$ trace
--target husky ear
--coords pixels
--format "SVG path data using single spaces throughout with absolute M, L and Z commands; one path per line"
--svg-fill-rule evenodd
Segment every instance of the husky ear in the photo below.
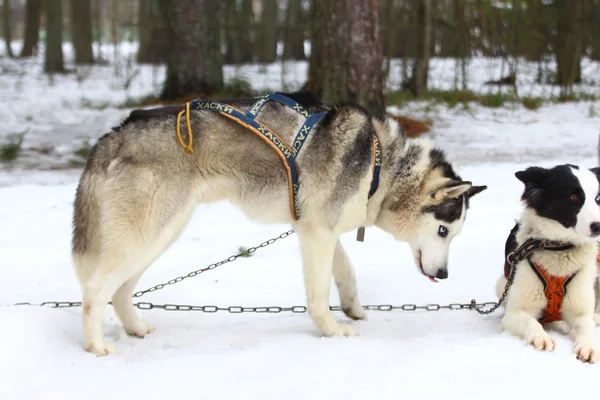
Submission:
M 599 182 L 600 180 L 600 167 L 594 167 L 596 168 L 591 168 L 590 171 L 595 174 Z
M 446 197 L 455 198 L 460 196 L 472 188 L 472 182 L 466 181 L 452 181 L 443 188 L 443 193 Z
M 548 175 L 550 171 L 547 169 L 539 167 L 530 167 L 525 170 L 516 172 L 515 177 L 525 184 L 537 184 L 541 183 L 545 180 Z
M 467 190 L 466 195 L 469 199 L 470 198 L 479 193 L 487 189 L 488 187 L 485 185 L 481 186 L 473 186 Z

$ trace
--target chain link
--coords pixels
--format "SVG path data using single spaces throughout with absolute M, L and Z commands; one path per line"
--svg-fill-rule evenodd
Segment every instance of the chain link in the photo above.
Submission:
M 483 315 L 490 314 L 500 307 L 506 297 L 514 276 L 514 267 L 509 276 L 503 293 L 498 302 L 477 303 L 474 299 L 469 303 L 452 303 L 444 305 L 434 303 L 425 305 L 405 304 L 396 306 L 388 304 L 374 305 L 366 305 L 362 307 L 368 311 L 381 311 L 385 312 L 396 311 L 435 311 L 448 310 L 452 311 L 459 310 L 474 310 Z M 233 314 L 252 313 L 278 313 L 287 312 L 302 314 L 307 312 L 307 306 L 292 306 L 288 307 L 276 306 L 263 306 L 251 307 L 235 306 L 221 307 L 213 305 L 160 304 L 156 304 L 148 302 L 135 302 L 134 306 L 139 309 L 146 310 L 158 309 L 168 311 L 198 311 L 206 313 L 213 313 L 225 311 Z M 138 298 L 146 294 L 162 289 L 216 268 L 253 253 L 293 234 L 294 230 L 289 230 L 254 247 L 249 248 L 237 254 L 203 268 L 191 272 L 186 275 L 178 277 L 133 294 L 132 298 Z M 82 302 L 47 301 L 39 304 L 26 302 L 15 303 L 11 306 L 36 306 L 54 308 L 65 308 L 80 307 Z M 341 306 L 330 306 L 330 311 L 342 311 Z
M 288 312 L 302 314 L 307 312 L 307 306 L 292 306 L 288 307 L 278 306 L 260 306 L 252 307 L 234 306 L 222 307 L 214 305 L 206 305 L 202 306 L 198 305 L 176 304 L 158 304 L 147 302 L 137 302 L 132 305 L 137 308 L 143 310 L 149 310 L 158 309 L 168 311 L 198 311 L 206 313 L 226 312 L 234 314 L 251 313 L 277 313 Z M 385 312 L 396 311 L 417 311 L 468 310 L 475 309 L 481 314 L 488 314 L 497 308 L 497 302 L 474 303 L 474 299 L 471 303 L 452 303 L 444 305 L 434 303 L 425 305 L 405 304 L 396 306 L 388 304 L 374 305 L 364 305 L 362 308 L 368 311 L 381 311 Z M 13 304 L 12 306 L 36 306 L 52 308 L 64 308 L 81 307 L 81 302 L 50 302 L 32 303 L 26 302 Z M 330 306 L 330 311 L 342 311 L 341 306 Z M 482 310 L 482 309 L 493 305 L 493 310 Z
M 260 249 L 270 245 L 281 239 L 284 239 L 293 234 L 294 230 L 290 230 L 274 238 L 272 238 L 264 242 L 257 246 L 246 249 L 237 254 L 215 263 L 211 264 L 208 266 L 191 272 L 184 276 L 181 276 L 170 280 L 164 283 L 159 284 L 144 290 L 134 293 L 132 297 L 138 298 L 148 293 L 163 289 L 164 287 L 178 283 L 186 279 L 194 277 L 202 273 L 218 268 L 218 267 L 236 260 L 240 257 L 247 257 Z

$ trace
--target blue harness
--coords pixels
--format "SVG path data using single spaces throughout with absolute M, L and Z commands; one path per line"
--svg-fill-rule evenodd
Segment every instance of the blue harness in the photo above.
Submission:
M 255 133 L 274 149 L 281 158 L 286 169 L 290 196 L 290 209 L 294 220 L 298 220 L 300 216 L 297 199 L 299 187 L 298 177 L 299 173 L 295 160 L 306 139 L 314 127 L 326 113 L 309 114 L 305 108 L 293 100 L 280 94 L 275 93 L 258 97 L 254 104 L 245 113 L 229 105 L 214 100 L 194 100 L 187 105 L 186 109 L 213 110 L 247 128 Z M 279 102 L 293 109 L 306 118 L 305 123 L 301 126 L 292 143 L 291 147 L 281 138 L 260 122 L 255 119 L 264 105 L 270 100 Z M 374 135 L 373 144 L 373 175 L 369 198 L 374 194 L 378 187 L 381 164 L 381 149 L 378 139 Z

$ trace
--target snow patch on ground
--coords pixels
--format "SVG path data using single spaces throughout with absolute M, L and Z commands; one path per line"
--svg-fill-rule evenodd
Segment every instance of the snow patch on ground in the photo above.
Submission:
M 8 142 L 11 136 L 26 132 L 20 157 L 14 163 L 0 163 L 0 171 L 66 169 L 80 166 L 85 159 L 74 153 L 94 144 L 97 139 L 125 119 L 131 110 L 130 103 L 149 95 L 159 95 L 165 75 L 165 67 L 135 63 L 136 44 L 123 42 L 116 49 L 108 44 L 101 46 L 101 56 L 111 64 L 82 67 L 74 67 L 72 47 L 67 43 L 63 45 L 67 68 L 74 70 L 73 74 L 49 76 L 43 73 L 43 45 L 38 57 L 22 60 L 0 59 L 0 134 L 0 144 Z M 466 110 L 461 105 L 452 109 L 431 103 L 410 103 L 401 109 L 391 106 L 390 111 L 416 116 L 425 116 L 434 119 L 433 132 L 428 136 L 457 143 L 454 149 L 458 158 L 474 161 L 508 161 L 529 160 L 544 155 L 553 156 L 562 154 L 565 143 L 578 142 L 567 146 L 589 146 L 592 134 L 597 135 L 600 118 L 600 102 L 584 102 L 560 105 L 547 104 L 537 111 L 526 110 L 519 105 L 495 109 L 484 108 L 477 104 L 470 104 Z M 297 90 L 305 83 L 308 65 L 306 61 L 260 65 L 224 66 L 224 76 L 227 84 L 239 79 L 246 80 L 255 91 Z M 475 57 L 468 64 L 469 89 L 479 93 L 495 93 L 496 88 L 484 85 L 485 81 L 498 78 L 506 73 L 507 67 L 501 59 Z M 519 62 L 520 96 L 557 96 L 558 87 L 535 83 L 537 63 Z M 429 85 L 430 89 L 452 89 L 454 85 L 455 60 L 434 58 L 431 62 Z M 388 90 L 400 89 L 401 60 L 395 58 L 391 63 L 390 79 L 386 83 Z M 583 65 L 584 76 L 594 76 L 594 71 L 600 70 L 600 64 L 585 59 Z M 598 91 L 594 81 L 577 87 L 575 91 L 590 92 Z M 533 141 L 543 145 L 532 154 L 522 146 Z M 514 149 L 507 153 L 499 149 L 498 143 Z M 569 155 L 577 153 L 567 149 Z
M 50 309 L 21 306 L 0 308 L 0 355 L 0 399 L 77 399 L 191 397 L 202 399 L 366 399 L 430 398 L 467 399 L 504 399 L 508 396 L 592 399 L 597 397 L 598 365 L 583 365 L 572 353 L 573 342 L 559 328 L 549 332 L 559 345 L 553 354 L 536 351 L 515 337 L 496 331 L 503 311 L 484 317 L 471 311 L 411 312 L 368 312 L 369 322 L 351 322 L 337 311 L 335 319 L 355 325 L 361 336 L 350 338 L 322 338 L 306 314 L 234 315 L 220 312 L 212 314 L 190 312 L 140 311 L 141 316 L 158 328 L 143 340 L 126 336 L 110 306 L 104 317 L 105 336 L 117 346 L 119 354 L 100 359 L 82 351 L 81 309 Z M 477 184 L 487 184 L 490 188 L 473 199 L 463 231 L 451 244 L 449 279 L 434 285 L 417 272 L 408 247 L 376 229 L 367 229 L 365 243 L 356 242 L 352 231 L 341 237 L 355 266 L 362 304 L 397 304 L 460 303 L 495 301 L 494 284 L 502 272 L 504 240 L 520 212 L 519 197 L 523 187 L 513 174 L 528 163 L 462 166 L 459 174 Z M 77 176 L 57 175 L 51 183 L 45 175 L 23 173 L 17 185 L 0 187 L 0 273 L 0 305 L 18 302 L 79 301 L 80 294 L 69 256 L 72 204 Z M 281 306 L 304 305 L 304 291 L 297 237 L 292 236 L 243 259 L 139 299 L 145 301 L 202 305 Z M 287 226 L 255 224 L 247 220 L 238 209 L 224 203 L 198 207 L 182 237 L 145 273 L 137 289 L 144 289 L 227 257 L 241 246 L 255 245 L 286 230 Z M 569 161 L 588 166 L 596 165 L 594 157 L 539 161 L 543 167 Z M 331 305 L 339 304 L 336 288 L 332 284 Z M 558 384 L 543 384 L 551 376 Z

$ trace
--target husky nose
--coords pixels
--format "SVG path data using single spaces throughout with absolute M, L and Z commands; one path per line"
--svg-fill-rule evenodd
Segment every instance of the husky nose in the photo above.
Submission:
M 442 279 L 446 279 L 448 276 L 448 271 L 445 269 L 441 269 L 437 271 L 435 278 Z M 600 230 L 600 225 L 599 228 Z
M 591 231 L 591 235 L 594 236 L 594 237 L 599 235 L 600 233 L 600 222 L 593 222 L 590 226 Z

